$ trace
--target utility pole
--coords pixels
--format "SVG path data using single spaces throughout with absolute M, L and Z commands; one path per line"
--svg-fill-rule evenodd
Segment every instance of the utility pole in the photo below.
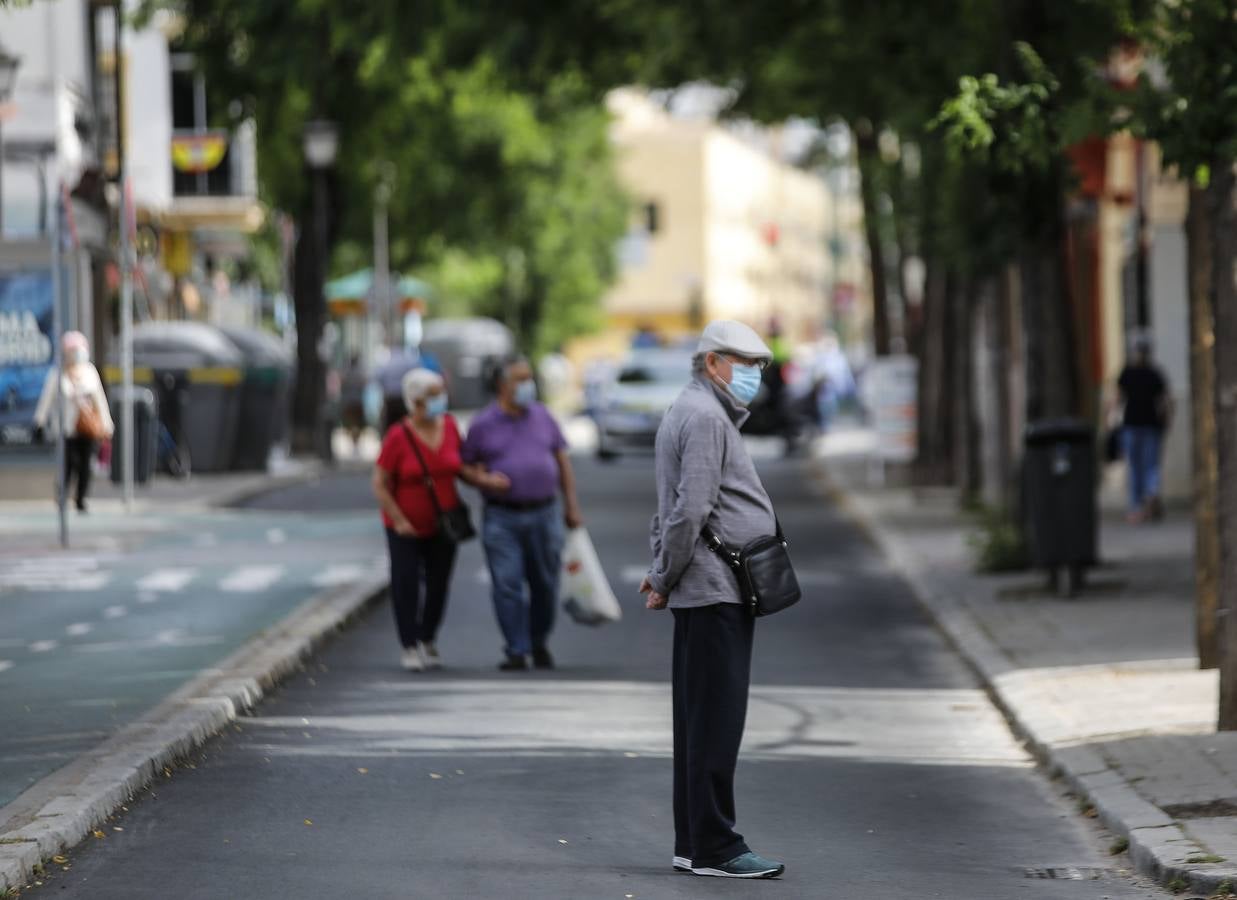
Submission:
M 366 368 L 368 372 L 370 351 L 371 307 L 377 307 L 383 317 L 387 344 L 394 347 L 399 327 L 399 322 L 390 285 L 391 278 L 389 252 L 389 203 L 392 192 L 394 176 L 394 166 L 389 162 L 381 162 L 378 167 L 378 179 L 374 193 L 373 247 L 374 257 L 374 272 L 371 303 L 367 304 L 366 323 L 366 337 L 364 349 Z
M 123 438 L 121 446 L 122 492 L 125 509 L 131 512 L 134 498 L 134 451 L 135 447 L 133 389 L 133 288 L 132 279 L 133 263 L 130 237 L 131 215 L 131 201 L 125 137 L 125 89 L 123 43 L 125 8 L 124 0 L 118 0 L 116 12 L 115 37 L 117 140 L 120 186 L 119 240 L 121 365 L 122 373 L 121 402 L 121 427 Z
M 63 266 L 63 237 L 64 189 L 58 181 L 54 195 L 54 213 L 52 217 L 52 241 L 51 252 L 53 295 L 53 318 L 52 331 L 53 369 L 56 381 L 55 399 L 56 433 L 55 457 L 59 535 L 61 548 L 68 548 L 67 515 L 66 511 L 65 434 L 64 405 L 62 396 L 64 364 L 62 342 L 64 327 L 63 317 L 64 293 Z

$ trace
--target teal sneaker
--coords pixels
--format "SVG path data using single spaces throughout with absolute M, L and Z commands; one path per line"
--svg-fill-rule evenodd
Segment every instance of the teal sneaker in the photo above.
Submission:
M 723 864 L 707 867 L 694 867 L 690 870 L 697 875 L 717 877 L 755 879 L 780 877 L 786 869 L 782 863 L 766 859 L 752 852 L 747 852 Z
M 692 861 L 688 858 L 677 855 L 673 857 L 673 866 L 674 870 L 682 872 L 692 872 Z

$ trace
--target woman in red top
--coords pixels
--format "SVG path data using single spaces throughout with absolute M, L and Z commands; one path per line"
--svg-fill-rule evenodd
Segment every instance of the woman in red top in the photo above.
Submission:
M 460 505 L 455 482 L 461 470 L 461 439 L 455 420 L 447 412 L 447 397 L 441 375 L 420 367 L 405 374 L 402 384 L 408 415 L 391 426 L 385 436 L 374 471 L 373 488 L 380 505 L 388 541 L 391 568 L 390 593 L 403 654 L 402 663 L 407 670 L 418 671 L 442 665 L 434 640 L 445 608 L 449 583 L 456 555 L 456 544 L 437 534 L 437 516 L 420 459 L 424 460 L 433 481 L 439 507 L 445 511 Z

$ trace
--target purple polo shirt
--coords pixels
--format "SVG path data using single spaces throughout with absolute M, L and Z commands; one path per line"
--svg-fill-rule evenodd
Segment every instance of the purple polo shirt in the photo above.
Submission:
M 521 503 L 549 500 L 557 494 L 559 486 L 559 471 L 555 454 L 566 447 L 566 441 L 556 421 L 541 403 L 535 403 L 522 415 L 516 418 L 509 415 L 494 403 L 478 414 L 472 422 L 461 450 L 461 458 L 467 464 L 482 463 L 488 470 L 502 473 L 511 480 L 511 488 L 507 493 L 493 496 L 497 499 Z

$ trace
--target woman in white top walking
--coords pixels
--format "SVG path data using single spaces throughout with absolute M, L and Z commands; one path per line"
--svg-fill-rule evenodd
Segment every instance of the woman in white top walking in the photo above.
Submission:
M 62 343 L 64 369 L 60 379 L 60 393 L 63 419 L 54 408 L 56 392 L 56 368 L 49 371 L 35 412 L 34 423 L 37 428 L 54 432 L 63 423 L 65 438 L 65 491 L 76 478 L 75 504 L 78 510 L 85 512 L 91 473 L 91 462 L 97 442 L 111 437 L 114 426 L 99 373 L 90 360 L 88 339 L 80 332 L 72 331 L 63 334 Z

